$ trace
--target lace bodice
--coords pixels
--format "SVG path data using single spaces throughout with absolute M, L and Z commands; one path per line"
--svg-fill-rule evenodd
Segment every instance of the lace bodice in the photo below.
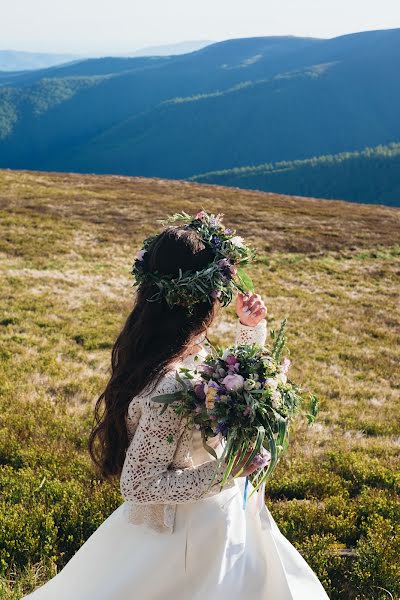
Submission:
M 126 419 L 129 443 L 120 479 L 120 488 L 122 495 L 128 506 L 128 520 L 135 524 L 146 524 L 158 531 L 173 530 L 176 505 L 180 503 L 192 502 L 219 493 L 225 465 L 216 468 L 216 460 L 203 448 L 199 431 L 188 428 L 184 419 L 176 414 L 171 405 L 161 414 L 161 405 L 150 399 L 156 395 L 174 392 L 182 388 L 175 378 L 176 370 L 180 366 L 190 366 L 206 355 L 207 351 L 204 347 L 201 352 L 180 361 L 161 379 L 155 388 L 144 390 L 131 400 Z M 266 335 L 266 321 L 262 320 L 256 327 L 248 327 L 237 321 L 235 343 L 257 343 L 264 346 Z M 219 457 L 223 448 L 217 435 L 210 443 L 215 449 Z M 224 487 L 234 486 L 234 478 L 230 477 Z

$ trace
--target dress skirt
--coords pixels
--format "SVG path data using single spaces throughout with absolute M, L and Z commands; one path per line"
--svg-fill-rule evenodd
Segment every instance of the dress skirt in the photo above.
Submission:
M 208 498 L 177 505 L 174 533 L 159 533 L 143 525 L 133 525 L 127 521 L 127 503 L 123 503 L 101 524 L 57 575 L 22 600 L 279 600 L 325 600 L 329 598 L 316 575 L 301 555 L 280 531 L 270 512 L 263 502 L 261 508 L 257 506 L 257 493 L 248 499 L 246 509 L 243 509 L 244 478 L 237 478 L 234 486 Z M 249 483 L 248 493 L 253 489 Z

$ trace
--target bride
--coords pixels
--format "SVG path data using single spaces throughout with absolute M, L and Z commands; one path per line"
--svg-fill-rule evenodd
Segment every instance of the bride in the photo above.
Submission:
M 178 367 L 192 367 L 207 354 L 206 333 L 221 304 L 226 305 L 232 297 L 235 268 L 226 259 L 218 260 L 220 241 L 208 235 L 207 227 L 194 227 L 203 217 L 209 223 L 207 214 L 202 211 L 189 223 L 169 226 L 160 233 L 147 239 L 135 262 L 133 271 L 138 287 L 135 305 L 113 347 L 111 378 L 95 407 L 96 424 L 89 439 L 89 451 L 102 476 L 109 480 L 119 479 L 123 502 L 97 529 L 56 576 L 24 598 L 31 600 L 218 600 L 222 598 L 256 600 L 321 600 L 329 598 L 316 575 L 294 546 L 282 535 L 260 494 L 252 494 L 243 509 L 244 478 L 259 467 L 252 465 L 235 478 L 241 467 L 238 457 L 223 491 L 220 486 L 224 469 L 203 447 L 199 432 L 188 428 L 170 405 L 162 414 L 153 397 L 181 389 L 175 375 Z M 266 343 L 266 307 L 259 294 L 236 294 L 236 343 Z M 220 458 L 223 447 L 218 435 L 209 441 Z M 231 242 L 243 248 L 237 235 Z

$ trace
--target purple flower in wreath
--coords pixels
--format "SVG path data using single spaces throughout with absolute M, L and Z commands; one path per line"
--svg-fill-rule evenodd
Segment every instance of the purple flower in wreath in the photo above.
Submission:
M 220 248 L 221 244 L 222 243 L 220 238 L 216 235 L 214 235 L 211 239 L 211 244 L 212 244 L 214 248 Z
M 210 292 L 211 297 L 215 298 L 219 298 L 220 297 L 222 293 L 221 290 L 215 290 L 217 289 L 213 290 L 212 290 L 211 294 Z
M 142 249 L 140 250 L 139 250 L 136 256 L 136 260 L 139 261 L 143 261 L 144 257 L 144 255 L 146 252 L 146 250 Z
M 225 279 L 231 279 L 233 275 L 235 275 L 237 271 L 236 267 L 226 258 L 225 258 L 218 260 L 218 266 L 222 275 Z

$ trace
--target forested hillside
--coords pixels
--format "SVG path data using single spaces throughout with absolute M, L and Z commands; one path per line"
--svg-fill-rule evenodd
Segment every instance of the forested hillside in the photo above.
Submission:
M 312 158 L 300 161 L 290 161 L 224 170 L 191 177 L 190 180 L 207 183 L 215 183 L 247 189 L 253 189 L 311 197 L 339 198 L 357 202 L 378 203 L 400 207 L 400 144 L 391 144 L 356 152 L 349 152 Z
M 0 73 L 0 166 L 11 168 L 124 174 L 182 179 L 205 173 L 268 163 L 301 161 L 314 157 L 361 151 L 368 146 L 386 145 L 400 140 L 400 121 L 398 117 L 400 98 L 400 79 L 394 75 L 400 69 L 400 29 L 351 34 L 331 39 L 280 37 L 238 39 L 212 44 L 198 51 L 178 56 L 92 59 L 28 73 Z M 351 199 L 364 198 L 364 192 L 361 181 L 353 181 Z M 273 176 L 272 183 L 279 181 L 285 191 L 293 191 L 290 176 L 286 188 L 282 176 Z M 329 179 L 319 195 L 330 195 Z M 302 169 L 301 176 L 305 178 L 312 173 Z

